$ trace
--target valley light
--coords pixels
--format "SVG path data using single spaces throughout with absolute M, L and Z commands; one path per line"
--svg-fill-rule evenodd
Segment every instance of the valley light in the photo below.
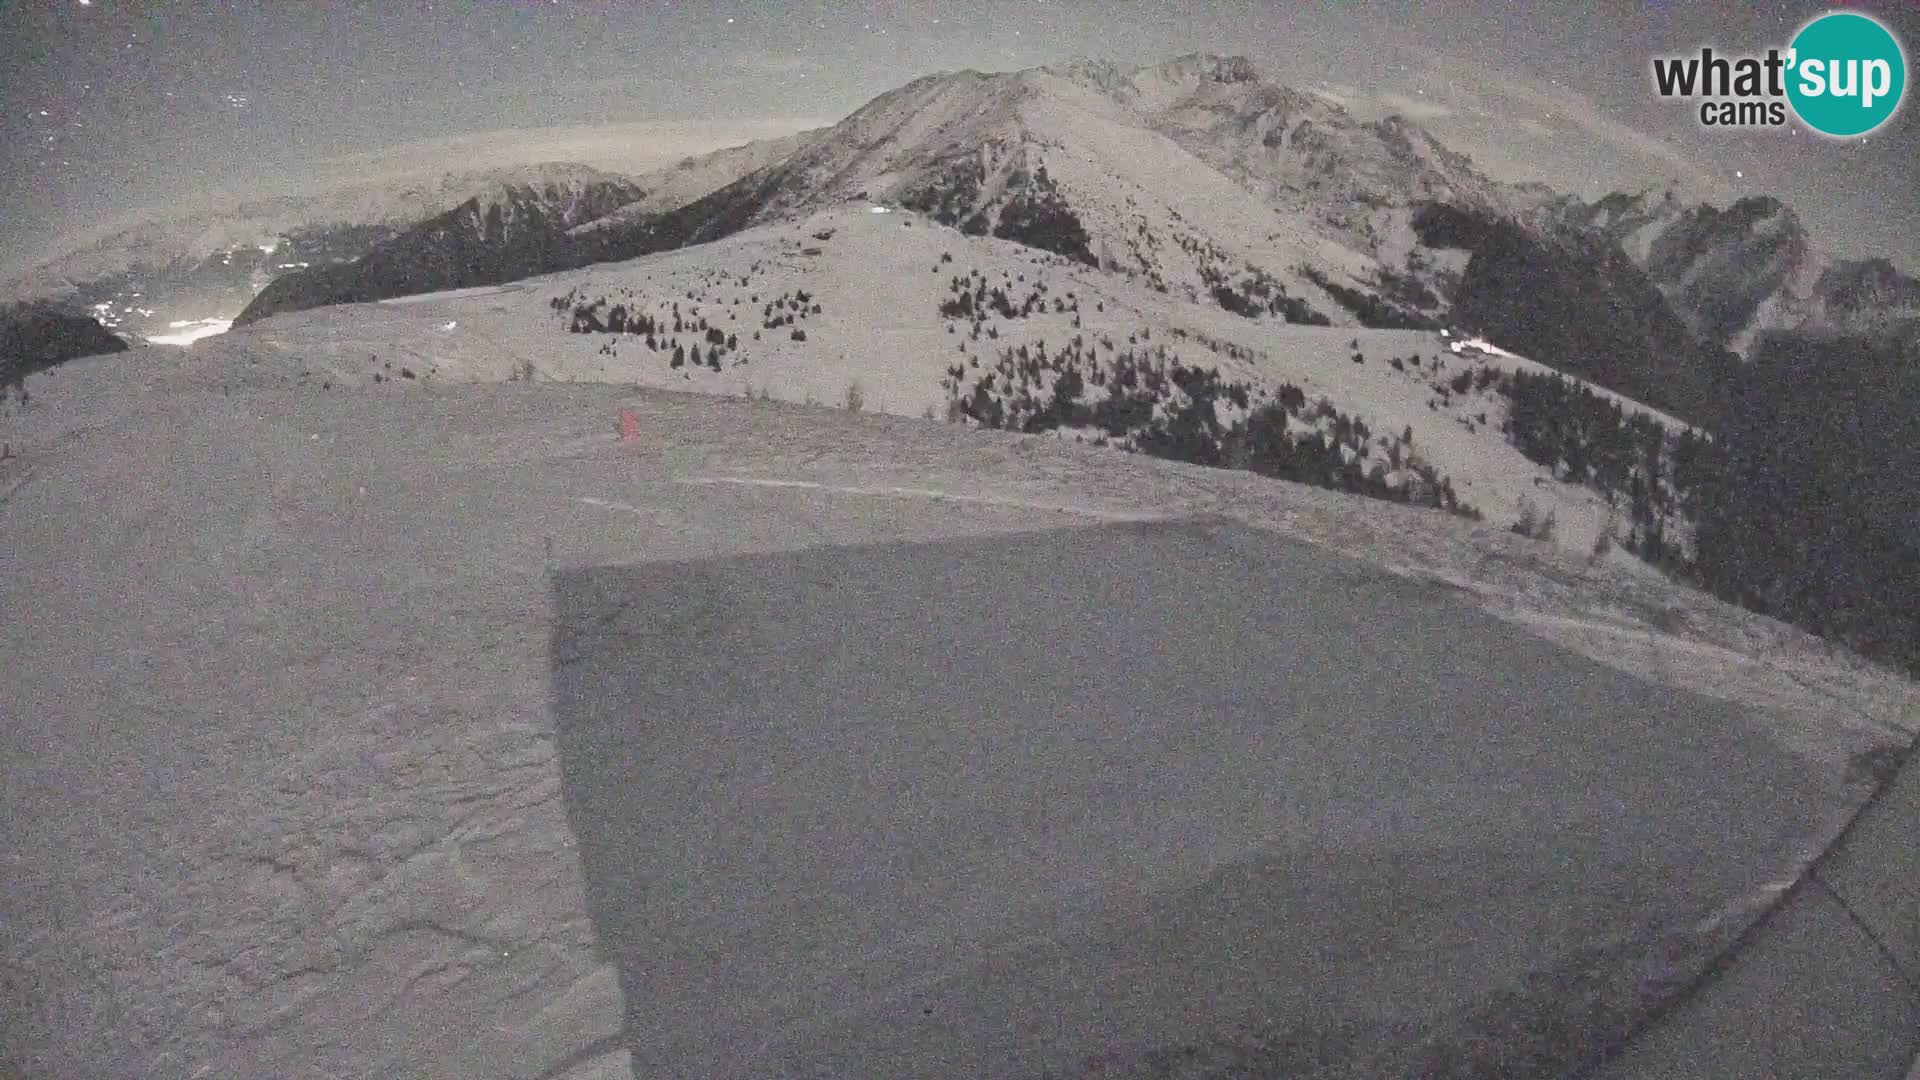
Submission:
M 199 320 L 181 320 L 170 323 L 170 329 L 178 330 L 178 333 L 152 336 L 147 339 L 154 344 L 185 346 L 202 339 L 227 332 L 232 326 L 232 319 L 211 318 Z

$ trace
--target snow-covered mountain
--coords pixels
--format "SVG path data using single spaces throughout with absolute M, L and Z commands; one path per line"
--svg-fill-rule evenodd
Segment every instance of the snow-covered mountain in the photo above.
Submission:
M 1196 55 L 1136 69 L 1091 60 L 1009 73 L 954 72 L 927 76 L 880 96 L 833 127 L 688 165 L 647 197 L 600 218 L 575 224 L 550 219 L 497 252 L 436 220 L 384 243 L 355 264 L 292 272 L 254 300 L 241 322 L 306 307 L 476 285 L 630 258 L 705 242 L 861 199 L 919 212 L 968 234 L 1010 240 L 1128 277 L 1156 291 L 1256 318 L 1347 327 L 1432 329 L 1448 323 L 1694 418 L 1708 417 L 1728 351 L 1702 334 L 1612 234 L 1576 220 L 1574 205 L 1537 186 L 1495 182 L 1416 125 L 1396 117 L 1364 121 L 1335 102 L 1270 82 L 1244 58 Z M 703 181 L 719 186 L 689 199 Z
M 296 356 L 307 383 L 559 377 L 807 398 L 1068 436 L 1508 519 L 1585 552 L 1618 541 L 1655 558 L 1687 546 L 1687 494 L 1703 441 L 1738 374 L 1738 357 L 1710 332 L 1714 276 L 1746 271 L 1769 283 L 1806 272 L 1793 242 L 1761 274 L 1752 252 L 1798 228 L 1774 205 L 1711 212 L 1623 197 L 1591 206 L 1491 180 L 1418 128 L 1397 119 L 1361 121 L 1333 102 L 1265 82 L 1246 60 L 1199 55 L 1136 70 L 1091 61 L 1004 74 L 931 75 L 880 97 L 831 128 L 686 163 L 674 181 L 602 214 L 591 203 L 465 205 L 408 231 L 350 264 L 287 275 L 262 294 L 240 320 L 261 328 L 203 350 L 220 379 L 294 378 L 275 357 Z M 1899 288 L 1869 274 L 1850 288 L 1864 298 Z
M 1406 209 L 1429 199 L 1503 212 L 1538 197 L 1533 190 L 1490 181 L 1465 157 L 1446 148 L 1424 130 L 1396 115 L 1365 123 L 1324 97 L 1265 81 L 1246 58 L 1195 55 L 1131 72 L 1102 61 L 1076 61 L 1055 73 L 1098 90 L 1145 119 L 1151 128 L 1277 206 L 1334 229 L 1346 242 L 1376 255 L 1411 241 Z
M 728 147 L 687 158 L 661 169 L 641 174 L 636 179 L 644 190 L 642 196 L 613 212 L 577 228 L 583 232 L 612 229 L 677 209 L 758 170 L 788 158 L 821 132 L 815 130 Z
M 1920 491 L 1920 368 L 1760 350 L 1745 370 L 1715 335 L 1806 284 L 1825 319 L 1894 320 L 1916 293 L 1889 264 L 1829 264 L 1797 253 L 1784 207 L 1711 211 L 1623 196 L 1591 207 L 1491 181 L 1412 124 L 1358 120 L 1333 104 L 1265 82 L 1247 61 L 1200 55 L 1137 70 L 1086 62 L 1005 75 L 949 74 L 915 81 L 831 128 L 709 155 L 636 179 L 561 168 L 492 181 L 423 217 L 248 241 L 263 260 L 361 248 L 281 275 L 228 334 L 33 372 L 27 405 L 6 401 L 11 341 L 0 325 L 0 495 L 26 571 L 16 592 L 68 604 L 28 613 L 25 700 L 51 700 L 83 734 L 116 708 L 136 709 L 118 757 L 156 777 L 151 750 L 206 731 L 181 753 L 255 785 L 179 828 L 126 876 L 51 880 L 46 895 L 80 897 L 83 916 L 31 933 L 9 969 L 50 989 L 24 1013 L 29 1036 L 113 1063 L 165 1059 L 213 1076 L 315 1067 L 363 1076 L 430 1060 L 413 1043 L 464 1050 L 448 1071 L 624 1076 L 633 1014 L 575 858 L 578 795 L 550 725 L 554 672 L 577 660 L 567 580 L 712 571 L 725 583 L 739 557 L 839 547 L 880 594 L 898 592 L 871 545 L 989 538 L 994 565 L 1025 560 L 1053 525 L 1195 514 L 1254 520 L 1260 549 L 1288 536 L 1392 569 L 1398 581 L 1328 564 L 1321 591 L 1276 598 L 1281 641 L 1332 634 L 1331 672 L 1370 678 L 1426 639 L 1444 678 L 1475 667 L 1504 672 L 1537 634 L 1683 695 L 1681 740 L 1741 775 L 1762 743 L 1865 776 L 1913 722 L 1905 683 L 1683 587 L 1686 582 L 1920 673 Z M 1178 549 L 1142 546 L 1146 561 L 1073 558 L 1042 570 L 1103 605 L 1112 579 L 1163 576 L 1173 605 L 1308 565 L 1223 562 L 1217 536 Z M 1028 592 L 988 576 L 899 595 L 903 618 L 940 621 L 957 602 L 1001 630 Z M 1478 1032 L 1526 1009 L 1527 1045 L 1566 1041 L 1564 978 L 1521 978 L 1551 1000 L 1461 1004 Z M 123 345 L 92 319 L 49 313 L 26 342 L 38 366 Z M 77 738 L 41 789 L 122 790 L 126 773 Z M 1450 632 L 1471 609 L 1412 617 L 1440 585 L 1516 626 L 1466 650 Z M 116 831 L 85 801 L 22 835 L 63 851 Z M 1015 644 L 1083 684 L 1075 639 L 1041 619 Z M 1740 723 L 1704 742 L 1700 693 L 1734 701 Z M 159 821 L 149 784 L 106 806 L 126 822 Z M 250 678 L 204 724 L 206 672 Z M 1749 389 L 1736 424 L 1693 424 L 1729 388 Z M 694 631 L 624 645 L 700 650 L 712 622 L 693 610 Z M 1581 739 L 1600 727 L 1552 696 L 1535 702 Z M 890 1014 L 924 978 L 861 990 Z M 169 635 L 222 647 L 156 667 Z M 407 1024 L 348 1031 L 370 1000 Z M 1573 1003 L 1614 1038 L 1622 1012 Z M 117 683 L 88 674 L 88 661 L 123 656 Z M 126 1020 L 75 1034 L 76 1009 Z M 186 783 L 170 796 L 182 808 L 219 784 Z M 273 720 L 274 731 L 221 731 L 232 718 Z M 1550 776 L 1543 799 L 1581 779 L 1577 767 Z M 1380 646 L 1341 667 L 1355 632 Z M 1329 623 L 1362 590 L 1379 603 Z M 1439 1061 L 1434 1042 L 1390 1061 Z M 1714 309 L 1715 281 L 1747 299 Z M 1440 1030 L 1410 1018 L 1393 1038 Z M 1508 680 L 1530 702 L 1539 680 Z
M 1573 228 L 1587 230 L 1616 244 L 1641 268 L 1691 330 L 1703 340 L 1748 356 L 1762 333 L 1782 331 L 1915 339 L 1920 333 L 1920 280 L 1901 273 L 1886 259 L 1841 260 L 1825 252 L 1789 206 L 1764 196 L 1746 197 L 1724 208 L 1704 204 L 1686 205 L 1672 191 L 1614 192 L 1589 205 L 1571 197 L 1554 201 L 1544 215 Z
M 627 178 L 583 165 L 555 162 L 518 166 L 414 173 L 391 179 L 345 185 L 314 194 L 281 196 L 243 201 L 217 211 L 158 218 L 103 231 L 64 254 L 15 277 L 6 284 L 13 289 L 57 287 L 133 267 L 154 267 L 213 256 L 225 251 L 265 243 L 290 232 L 345 227 L 385 227 L 396 232 L 468 200 L 506 187 L 586 184 Z
M 350 303 L 468 285 L 512 280 L 548 270 L 563 260 L 567 234 L 574 227 L 605 216 L 643 197 L 647 190 L 632 180 L 590 170 L 583 174 L 557 168 L 545 174 L 499 183 L 416 225 L 351 262 L 312 267 L 278 277 L 254 298 L 236 320 L 245 323 L 277 310 L 297 309 L 327 303 Z
M 1506 218 L 1537 202 L 1538 193 L 1493 182 L 1417 128 L 1396 118 L 1364 123 L 1333 103 L 1263 81 L 1243 58 L 1194 56 L 1130 71 L 1093 61 L 996 75 L 969 71 L 928 76 L 881 96 L 837 125 L 763 149 L 764 164 L 692 201 L 640 203 L 548 246 L 552 269 L 626 258 L 721 236 L 861 197 L 916 210 L 973 234 L 992 234 L 1139 277 L 1155 289 L 1292 313 L 1296 321 L 1428 323 L 1439 300 L 1429 288 L 1459 270 L 1458 258 L 1420 255 L 1412 221 L 1421 203 L 1437 200 Z M 396 295 L 402 285 L 371 264 L 356 284 L 291 283 L 257 305 L 249 318 L 346 295 Z M 686 177 L 726 178 L 727 166 L 752 160 L 736 153 L 718 167 L 687 170 Z M 432 246 L 419 231 L 388 246 Z
M 1537 186 L 1495 182 L 1419 127 L 1395 116 L 1365 121 L 1327 97 L 1275 84 L 1244 58 L 1194 55 L 1136 69 L 1090 60 L 1008 73 L 952 72 L 927 76 L 880 96 L 832 127 L 711 154 L 636 180 L 576 170 L 502 181 L 406 228 L 384 228 L 361 253 L 288 266 L 238 313 L 242 325 L 288 311 L 499 283 L 671 251 L 860 202 L 916 212 L 968 235 L 1010 241 L 1110 273 L 1162 295 L 1258 321 L 1351 328 L 1432 330 L 1449 325 L 1695 422 L 1712 423 L 1743 353 L 1762 330 L 1908 327 L 1912 282 L 1886 268 L 1825 261 L 1787 208 L 1770 200 L 1744 200 L 1726 209 L 1681 206 L 1675 199 L 1617 195 L 1590 205 Z
M 1788 208 L 1771 199 L 1746 199 L 1725 208 L 1684 205 L 1670 194 L 1613 195 L 1591 204 L 1535 186 L 1494 182 L 1419 126 L 1396 116 L 1364 120 L 1328 97 L 1274 83 L 1245 58 L 1198 54 L 1136 69 L 1093 59 L 1010 73 L 955 72 L 928 76 L 879 97 L 835 126 L 719 151 L 632 180 L 580 166 L 521 167 L 346 189 L 322 197 L 272 200 L 116 233 L 37 271 L 15 294 L 60 297 L 119 331 L 162 340 L 312 306 L 484 284 L 664 251 L 863 198 L 920 211 L 969 233 L 1013 240 L 1137 278 L 1149 287 L 1259 317 L 1374 328 L 1456 326 L 1703 420 L 1709 418 L 1726 368 L 1764 332 L 1783 329 L 1920 337 L 1920 287 L 1888 265 L 1827 259 Z

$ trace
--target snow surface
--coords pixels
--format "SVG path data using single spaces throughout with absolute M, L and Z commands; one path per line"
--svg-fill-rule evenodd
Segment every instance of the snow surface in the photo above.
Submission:
M 891 417 L 596 385 L 297 386 L 262 369 L 305 363 L 294 315 L 183 350 L 137 349 L 32 375 L 33 407 L 1 419 L 0 530 L 10 551 L 7 698 L 29 704 L 7 731 L 16 815 L 0 855 L 10 869 L 0 960 L 27 998 L 3 998 L 8 1051 L 44 1062 L 21 1076 L 624 1075 L 621 987 L 595 944 L 549 718 L 547 577 L 555 567 L 660 564 L 847 545 L 1025 533 L 1097 517 L 1216 515 L 1457 590 L 1474 605 L 1618 670 L 1748 707 L 1755 739 L 1780 744 L 1825 778 L 1912 728 L 1920 706 L 1914 686 L 1793 630 L 1651 576 L 1635 575 L 1446 515 L 1069 443 Z M 366 305 L 319 327 L 336 335 L 366 324 L 327 364 L 432 324 L 417 306 Z M 540 288 L 446 301 L 461 324 L 545 303 Z M 540 349 L 549 375 L 593 354 L 547 332 L 508 341 Z M 436 352 L 437 331 L 404 347 L 450 364 L 475 364 L 483 340 Z M 625 445 L 613 433 L 618 407 L 633 408 L 644 438 Z M 1809 824 L 1843 815 L 1839 804 L 1806 807 Z M 829 349 L 811 368 L 850 363 Z

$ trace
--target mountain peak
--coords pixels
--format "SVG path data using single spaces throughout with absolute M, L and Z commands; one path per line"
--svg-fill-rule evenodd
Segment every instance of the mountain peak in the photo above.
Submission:
M 1729 206 L 1726 215 L 1733 221 L 1749 228 L 1775 218 L 1781 228 L 1799 229 L 1798 216 L 1779 199 L 1766 195 L 1750 195 L 1739 199 Z
M 1108 59 L 1080 56 L 1076 56 L 1061 64 L 1050 65 L 1040 70 L 1075 83 L 1111 92 L 1126 88 L 1132 76 L 1137 69 L 1124 67 Z
M 1233 83 L 1258 81 L 1258 73 L 1251 60 L 1243 56 L 1197 52 L 1184 55 L 1162 63 L 1141 68 L 1140 72 L 1162 73 L 1172 76 L 1196 77 L 1203 81 Z
M 1153 65 L 1126 67 L 1107 59 L 1076 57 L 1064 63 L 1035 69 L 1037 73 L 1050 75 L 1097 92 L 1131 107 L 1159 108 L 1191 96 L 1205 87 L 1260 83 L 1259 74 L 1251 61 L 1245 57 L 1204 53 L 1192 53 Z
M 642 210 L 599 225 L 545 190 L 528 207 L 471 205 L 450 230 L 431 229 L 399 246 L 433 250 L 493 237 L 532 258 L 547 246 L 556 265 L 608 261 L 718 238 L 764 222 L 790 220 L 848 200 L 870 200 L 913 211 L 970 234 L 1011 240 L 1089 265 L 1122 265 L 1162 290 L 1207 295 L 1253 266 L 1268 289 L 1330 248 L 1344 250 L 1340 263 L 1364 267 L 1403 233 L 1414 204 L 1438 199 L 1511 210 L 1504 191 L 1415 126 L 1396 121 L 1367 125 L 1337 106 L 1264 79 L 1247 56 L 1192 53 L 1153 65 L 1128 67 L 1089 57 L 1017 72 L 950 71 L 925 76 L 877 97 L 794 150 L 669 211 L 644 201 L 645 191 L 625 196 Z M 454 264 L 452 258 L 395 257 L 359 291 L 326 287 L 295 298 L 354 297 L 428 285 L 410 267 Z M 492 268 L 462 284 L 500 279 Z M 1292 284 L 1301 292 L 1314 287 L 1303 277 Z

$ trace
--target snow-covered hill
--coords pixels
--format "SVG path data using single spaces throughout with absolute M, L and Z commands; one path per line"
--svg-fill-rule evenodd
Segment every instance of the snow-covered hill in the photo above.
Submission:
M 0 418 L 0 531 L 5 700 L 30 703 L 9 725 L 0 958 L 15 993 L 0 995 L 7 1070 L 18 1076 L 645 1076 L 713 1070 L 645 1061 L 768 1001 L 766 1026 L 722 1050 L 777 1045 L 783 1008 L 830 1050 L 887 1023 L 906 1033 L 888 1064 L 768 1062 L 767 1074 L 895 1075 L 934 1030 L 1006 1045 L 1004 1017 L 1063 988 L 1124 1047 L 1144 1047 L 1120 999 L 1151 1024 L 1169 1010 L 1135 998 L 1136 971 L 1194 961 L 1174 989 L 1216 981 L 1215 960 L 1306 911 L 1298 956 L 1352 925 L 1344 901 L 1390 875 L 1433 932 L 1350 935 L 1362 967 L 1318 965 L 1310 977 L 1400 989 L 1412 970 L 1435 985 L 1386 1024 L 1359 999 L 1330 1022 L 1320 989 L 1256 955 L 1249 994 L 1275 986 L 1294 1010 L 1246 1036 L 1244 1001 L 1180 1012 L 1138 1072 L 1177 1057 L 1214 1024 L 1259 1048 L 1197 1061 L 1302 1065 L 1293 1031 L 1343 1027 L 1307 1048 L 1359 1062 L 1502 1061 L 1607 1039 L 1736 936 L 1851 810 L 1920 716 L 1914 685 L 1804 634 L 1654 575 L 1629 573 L 1454 517 L 1081 445 L 911 420 L 589 385 L 283 387 L 223 394 L 167 382 L 291 369 L 328 343 L 320 318 L 363 337 L 322 358 L 344 371 L 407 325 L 409 349 L 447 364 L 514 346 L 570 364 L 599 356 L 591 334 L 567 335 L 542 299 L 603 271 L 481 294 L 286 315 L 200 346 L 83 360 L 36 377 L 33 408 Z M 650 833 L 699 856 L 701 837 L 772 865 L 746 892 L 792 902 L 750 922 L 680 889 L 713 923 L 624 918 L 633 845 L 661 810 L 691 823 Z M 1059 814 L 1052 781 L 1008 783 L 953 812 L 868 798 L 878 787 L 925 793 L 991 759 L 1023 762 L 1037 739 L 1100 798 Z M 772 819 L 814 826 L 845 809 L 863 822 L 843 846 L 852 873 L 825 886 L 796 869 L 818 859 L 753 843 Z M 1115 861 L 1094 874 L 1017 825 L 1027 792 Z M 960 848 L 874 857 L 873 840 L 908 818 L 956 830 Z M 634 286 L 700 288 L 688 251 L 612 270 Z M 1460 987 L 1461 927 L 1493 927 L 1502 964 Z M 1251 872 L 1258 843 L 1186 843 L 1220 821 L 1252 822 L 1279 846 Z M 1698 836 L 1650 892 L 1647 849 L 1676 830 Z M 854 299 L 821 292 L 808 343 L 835 336 Z M 871 881 L 911 889 L 822 922 L 820 898 L 865 896 Z M 1076 985 L 1015 983 L 997 999 L 943 989 L 1065 970 Z M 1141 852 L 1173 853 L 1186 868 L 1141 890 Z M 1605 834 L 1621 857 L 1567 859 L 1564 838 Z M 1220 789 L 1239 802 L 1189 811 L 1159 795 Z M 1038 898 L 1057 907 L 1013 936 L 1005 913 Z M 1489 858 L 1461 857 L 1457 819 L 1490 836 Z M 1536 919 L 1540 948 L 1509 957 L 1515 919 Z M 804 778 L 810 803 L 763 782 L 769 765 Z M 1590 696 L 1618 671 L 1652 684 L 1621 698 Z M 1460 810 L 1467 792 L 1489 792 L 1513 817 Z M 611 781 L 620 798 L 582 801 L 581 776 Z M 766 791 L 716 801 L 711 785 L 730 777 Z M 833 260 L 852 226 L 825 241 L 785 235 Z M 904 950 L 952 960 L 896 976 Z M 1756 788 L 1776 822 L 1727 804 Z M 772 969 L 764 945 L 778 938 L 804 955 Z M 1279 739 L 1274 759 L 1252 759 L 1242 736 Z M 1381 803 L 1375 789 L 1429 793 L 1429 804 Z M 938 295 L 951 263 L 902 296 Z M 1360 870 L 1300 888 L 1323 863 Z M 650 791 L 637 818 L 601 812 Z M 616 439 L 619 409 L 630 408 L 639 439 Z M 1702 851 L 1741 871 L 1697 875 Z M 1371 904 L 1393 931 L 1410 905 Z M 1408 824 L 1426 823 L 1434 843 L 1410 850 Z M 742 757 L 688 756 L 689 738 Z M 1161 949 L 1113 957 L 1121 936 Z M 634 767 L 686 781 L 639 784 Z M 1111 1054 L 1074 1074 L 1112 1074 Z M 875 705 L 848 722 L 842 700 Z
M 1499 351 L 1463 347 L 1440 332 L 1293 325 L 1267 312 L 1240 314 L 1012 241 L 967 234 L 915 211 L 856 201 L 698 246 L 490 287 L 278 315 L 198 345 L 153 376 L 221 387 L 298 384 L 326 394 L 349 385 L 531 380 L 606 382 L 827 405 L 1027 430 L 1136 449 L 1171 437 L 1198 407 L 1216 444 L 1266 406 L 1279 406 L 1286 437 L 1311 440 L 1311 482 L 1354 483 L 1384 497 L 1454 506 L 1500 524 L 1553 513 L 1558 544 L 1590 554 L 1602 530 L 1624 539 L 1631 523 L 1592 486 L 1555 480 L 1555 470 L 1526 458 L 1501 430 L 1509 407 L 1502 376 L 1548 369 Z M 1679 433 L 1678 420 L 1623 402 Z M 1046 414 L 1046 403 L 1069 399 L 1072 407 Z

